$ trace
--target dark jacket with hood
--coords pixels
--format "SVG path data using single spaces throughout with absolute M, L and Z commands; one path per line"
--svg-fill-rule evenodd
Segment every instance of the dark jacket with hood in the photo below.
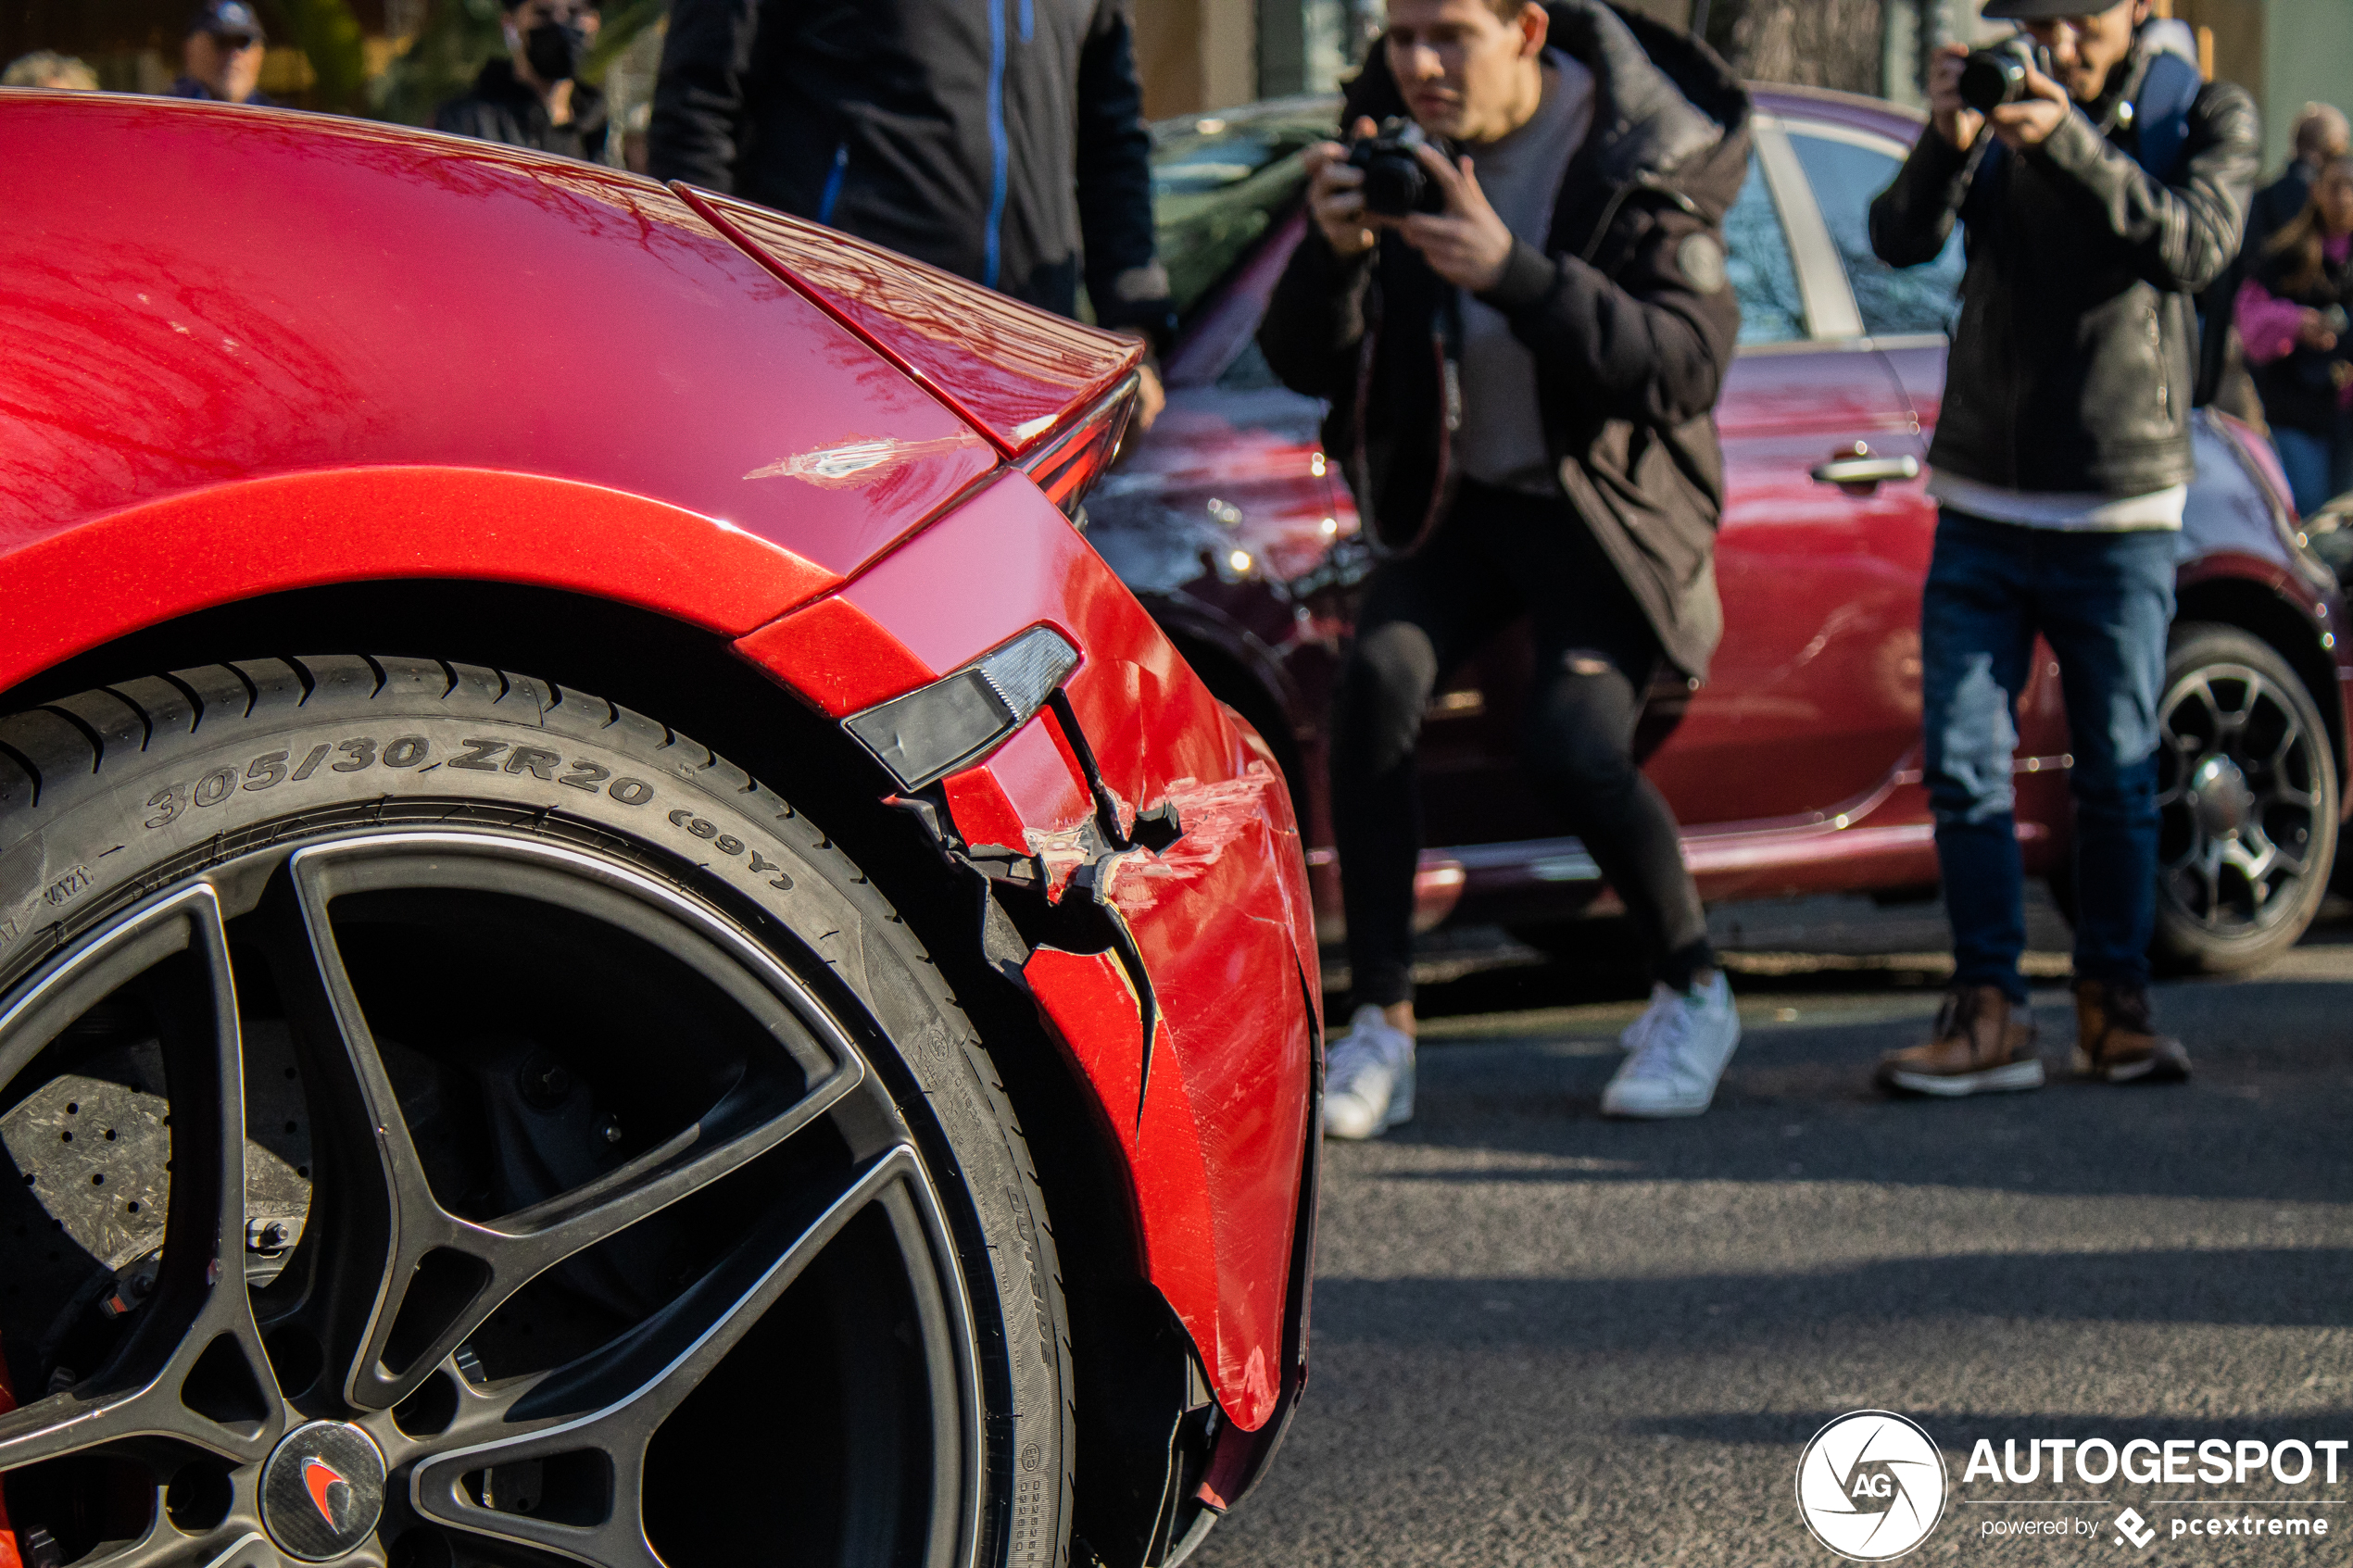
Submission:
M 445 132 L 598 162 L 605 157 L 609 131 L 606 100 L 599 89 L 576 80 L 573 84 L 571 122 L 560 126 L 553 124 L 538 94 L 518 77 L 510 60 L 497 57 L 484 64 L 469 94 L 444 104 L 435 114 L 434 129 Z
M 1722 460 L 1712 412 L 1738 338 L 1739 308 L 1726 277 L 1720 222 L 1745 179 L 1750 144 L 1748 99 L 1721 59 L 1688 35 L 1592 0 L 1554 0 L 1548 41 L 1594 74 L 1592 129 L 1567 166 L 1544 247 L 1517 243 L 1501 281 L 1478 298 L 1501 312 L 1534 357 L 1546 445 L 1566 495 L 1642 605 L 1669 661 L 1689 676 L 1703 677 L 1722 629 L 1712 557 L 1723 495 Z M 1277 287 L 1258 339 L 1272 369 L 1295 391 L 1331 400 L 1327 447 L 1341 456 L 1368 529 L 1390 549 L 1412 549 L 1438 521 L 1452 495 L 1451 434 L 1459 418 L 1458 294 L 1392 233 L 1364 257 L 1340 258 L 1312 225 Z M 1348 95 L 1341 124 L 1405 113 L 1402 95 L 1378 44 Z
M 1126 0 L 673 0 L 648 138 L 650 172 L 828 224 L 1063 315 L 1074 313 L 1081 270 L 1097 321 L 1165 336 L 1175 326 L 1166 274 L 1155 260 L 1149 157 Z
M 2136 162 L 2143 117 L 2131 110 L 2153 56 L 2136 48 L 2097 102 L 2077 106 L 2048 139 L 2018 156 L 1986 138 L 1982 167 L 1928 126 L 1893 183 L 1870 207 L 1872 248 L 1892 266 L 1919 265 L 1940 255 L 1957 218 L 1966 225 L 1969 259 L 1930 463 L 1964 478 L 2014 491 L 2142 495 L 2189 481 L 2195 471 L 2189 425 L 2200 335 L 2193 298 L 2233 265 L 2260 150 L 2257 110 L 2245 90 L 2225 82 L 2206 83 L 2189 107 L 2185 136 L 2164 179 Z

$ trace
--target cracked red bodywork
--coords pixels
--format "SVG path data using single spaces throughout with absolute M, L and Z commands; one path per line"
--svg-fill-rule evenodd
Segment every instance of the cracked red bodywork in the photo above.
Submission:
M 912 689 L 1035 624 L 1054 626 L 1085 656 L 1064 689 L 1126 829 L 1144 811 L 1174 806 L 1183 834 L 1161 854 L 1139 847 L 1107 858 L 1102 887 L 1139 947 L 1159 1010 L 1148 1085 L 1140 1073 L 1143 1002 L 1112 957 L 1039 950 L 1026 972 L 1041 1007 L 1093 1086 L 1131 1162 L 1148 1273 L 1192 1334 L 1224 1409 L 1246 1431 L 1265 1424 L 1284 1392 L 1284 1311 L 1314 1049 L 1307 1003 L 1318 983 L 1302 859 L 1288 795 L 1262 739 L 1218 706 L 1123 586 L 1032 483 L 1011 475 L 828 598 L 741 640 L 739 650 L 799 689 L 828 690 L 827 711 L 843 716 Z M 984 764 L 944 782 L 963 840 L 1047 856 L 1076 835 L 1094 813 L 1086 781 L 1051 714 L 1041 714 Z M 870 640 L 862 660 L 838 633 L 853 615 Z
M 1147 1066 L 1141 991 L 1104 955 L 1038 950 L 1026 978 L 1128 1171 L 1147 1276 L 1189 1330 L 1233 1432 L 1269 1435 L 1301 1381 L 1293 1243 L 1310 1166 L 1317 971 L 1296 822 L 1265 743 L 1214 699 L 1092 548 L 1011 459 L 1045 449 L 1131 373 L 1137 345 L 1026 310 L 807 228 L 736 212 L 724 231 L 679 193 L 600 168 L 360 122 L 155 99 L 0 93 L 0 159 L 44 173 L 42 200 L 13 212 L 0 284 L 0 688 L 19 686 L 122 638 L 264 596 L 370 582 L 456 579 L 558 589 L 655 612 L 732 646 L 810 708 L 840 717 L 960 667 L 1029 625 L 1054 625 L 1083 656 L 1065 688 L 1076 735 L 1049 711 L 942 788 L 959 835 L 1039 858 L 1057 897 L 1073 897 L 1095 802 L 1079 757 L 1094 757 L 1123 831 L 1155 808 L 1175 807 L 1182 836 L 1105 867 L 1102 885 L 1134 941 L 1157 1021 Z

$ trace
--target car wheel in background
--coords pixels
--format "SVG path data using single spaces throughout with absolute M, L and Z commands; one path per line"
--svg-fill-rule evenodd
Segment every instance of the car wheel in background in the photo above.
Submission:
M 0 721 L 0 1349 L 19 1409 L 0 1416 L 7 1512 L 21 1538 L 46 1530 L 61 1562 L 129 1541 L 127 1562 L 216 1560 L 264 1538 L 302 1560 L 734 1564 L 787 1553 L 808 1562 L 1060 1565 L 1068 1542 L 1072 1453 L 1067 1330 L 1052 1240 L 1026 1143 L 982 1046 L 920 945 L 855 864 L 785 802 L 703 747 L 627 710 L 535 681 L 426 660 L 326 658 L 211 667 L 95 691 Z
M 2337 839 L 2339 792 L 2329 732 L 2312 697 L 2286 661 L 2271 647 L 2246 632 L 2218 623 L 2183 623 L 2173 628 L 2158 715 L 2158 897 L 2154 954 L 2163 967 L 2183 971 L 2238 971 L 2262 964 L 2294 945 L 2307 929 L 2326 892 Z

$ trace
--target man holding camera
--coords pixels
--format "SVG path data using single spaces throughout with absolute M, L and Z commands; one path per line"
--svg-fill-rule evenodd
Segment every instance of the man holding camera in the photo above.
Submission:
M 2045 1079 L 2019 965 L 2023 941 L 2022 873 L 2011 793 L 2015 711 L 2039 633 L 2057 655 L 2070 726 L 2075 825 L 2077 1073 L 2108 1083 L 2181 1080 L 2190 1069 L 2183 1046 L 2155 1031 L 2146 989 L 2157 884 L 2156 749 L 2179 530 L 2193 465 L 2189 420 L 2199 336 L 2192 299 L 2233 262 L 2259 150 L 2252 99 L 2140 41 L 2150 0 L 2128 0 L 2085 15 L 2083 0 L 1994 0 L 1984 15 L 2021 21 L 2022 39 L 1980 56 L 1947 49 L 1931 78 L 1931 123 L 1870 216 L 1873 249 L 1893 266 L 1919 265 L 1940 254 L 1957 219 L 1968 229 L 1969 262 L 1931 462 L 1941 515 L 1921 615 L 1926 776 L 1957 960 L 1955 982 L 1930 1041 L 1885 1058 L 1878 1077 L 1891 1090 L 1948 1097 L 2039 1086 Z
M 1422 715 L 1444 671 L 1521 613 L 1532 615 L 1537 665 L 1529 689 L 1523 757 L 1535 780 L 1594 858 L 1653 953 L 1657 985 L 1603 1104 L 1614 1115 L 1683 1116 L 1705 1110 L 1740 1030 L 1666 801 L 1637 768 L 1631 746 L 1648 686 L 1661 671 L 1703 677 L 1721 627 L 1712 561 L 1723 483 L 1712 412 L 1739 329 L 1720 229 L 1749 162 L 1748 101 L 1721 60 L 1687 35 L 1592 0 L 1390 0 L 1387 32 L 1347 96 L 1353 148 L 1327 143 L 1310 154 L 1312 227 L 1280 282 L 1259 337 L 1269 364 L 1290 387 L 1332 403 L 1327 445 L 1344 460 L 1368 531 L 1392 553 L 1369 580 L 1339 689 L 1332 746 L 1333 804 L 1357 1012 L 1329 1057 L 1325 1128 L 1335 1136 L 1368 1137 L 1411 1116 L 1414 1081 L 1411 912 L 1420 834 L 1413 763 Z

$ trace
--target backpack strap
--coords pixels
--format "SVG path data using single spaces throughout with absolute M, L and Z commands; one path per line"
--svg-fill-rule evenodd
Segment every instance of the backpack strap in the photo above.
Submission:
M 2187 141 L 2190 112 L 2205 84 L 2196 66 L 2170 52 L 2157 52 L 2151 56 L 2133 100 L 2136 143 L 2135 159 L 2154 178 L 2170 184 Z

